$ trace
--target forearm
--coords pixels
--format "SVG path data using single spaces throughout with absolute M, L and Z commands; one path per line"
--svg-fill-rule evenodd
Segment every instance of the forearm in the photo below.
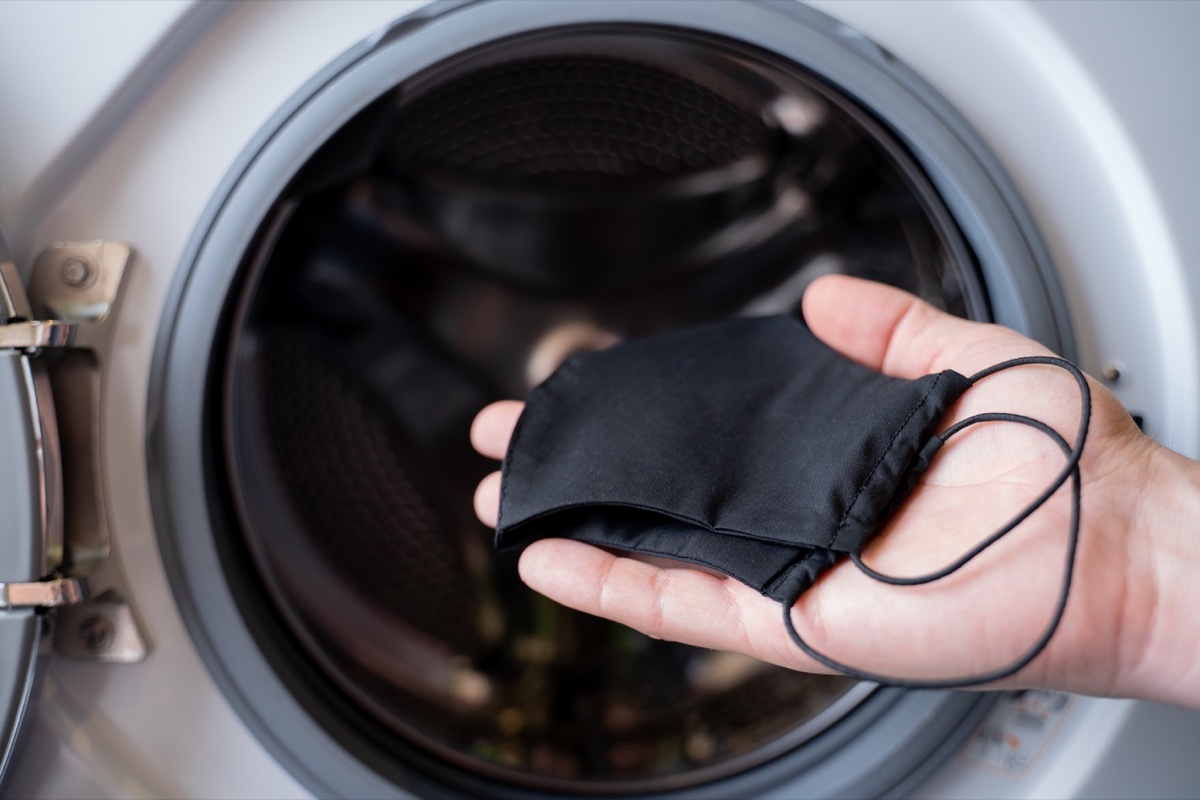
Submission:
M 1149 602 L 1125 627 L 1122 645 L 1130 668 L 1118 688 L 1131 695 L 1200 708 L 1200 464 L 1166 449 L 1156 447 L 1149 460 L 1149 480 L 1132 489 L 1139 493 L 1133 525 L 1129 531 L 1132 572 L 1131 580 L 1145 585 L 1131 588 L 1148 590 Z

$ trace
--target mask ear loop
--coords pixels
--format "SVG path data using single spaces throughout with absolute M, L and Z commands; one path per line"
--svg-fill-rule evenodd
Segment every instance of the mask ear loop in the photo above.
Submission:
M 1038 656 L 1055 633 L 1065 610 L 1073 577 L 1079 534 L 1081 495 L 1079 464 L 1088 431 L 1091 412 L 1091 393 L 1085 376 L 1074 364 L 1056 357 L 1031 356 L 998 363 L 968 378 L 972 384 L 1002 370 L 1033 364 L 1057 366 L 1071 373 L 1079 386 L 1082 406 L 1080 423 L 1075 444 L 1072 448 L 1059 433 L 1041 421 L 1023 415 L 999 412 L 975 415 L 953 425 L 937 437 L 943 442 L 971 425 L 994 421 L 1024 424 L 1041 432 L 1057 444 L 1067 458 L 1066 464 L 1049 487 L 1003 526 L 950 565 L 927 575 L 912 577 L 896 577 L 877 572 L 863 563 L 859 554 L 851 554 L 850 559 L 869 577 L 893 585 L 917 585 L 936 581 L 958 570 L 1016 527 L 1038 508 L 1070 478 L 1072 497 L 1071 517 L 1061 589 L 1050 622 L 1032 646 L 1013 662 L 996 670 L 950 680 L 921 680 L 899 679 L 850 667 L 814 650 L 796 631 L 791 612 L 803 589 L 798 590 L 783 605 L 784 624 L 793 642 L 810 657 L 829 668 L 857 679 L 916 689 L 950 689 L 997 681 L 1016 673 Z
M 1089 429 L 1091 406 L 1091 394 L 1085 375 L 1073 364 L 1058 357 L 1030 356 L 999 363 L 977 373 L 968 379 L 973 384 L 995 373 L 1015 367 L 1036 364 L 1052 365 L 1068 371 L 1075 379 L 1080 390 L 1082 410 L 1075 446 L 1067 452 L 1068 458 L 1062 469 L 1047 488 L 1000 528 L 958 559 L 940 570 L 920 576 L 904 577 L 886 575 L 875 570 L 863 562 L 860 553 L 850 553 L 850 558 L 862 572 L 875 580 L 892 585 L 907 586 L 926 584 L 946 577 L 964 566 L 1014 529 L 1047 501 L 1066 481 L 1078 465 Z M 989 413 L 976 415 L 956 423 L 937 437 L 943 442 L 967 427 L 985 421 L 1019 422 L 1037 428 L 1050 437 L 1056 435 L 1039 421 L 1020 415 L 1001 413 Z

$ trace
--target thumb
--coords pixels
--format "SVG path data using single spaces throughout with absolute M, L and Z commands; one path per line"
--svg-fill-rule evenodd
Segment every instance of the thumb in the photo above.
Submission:
M 806 322 L 817 337 L 850 359 L 895 377 L 912 378 L 950 368 L 968 375 L 991 364 L 1018 356 L 1048 353 L 1042 346 L 1013 331 L 997 326 L 964 320 L 934 308 L 913 295 L 891 286 L 842 275 L 829 275 L 815 280 L 805 292 L 802 305 Z

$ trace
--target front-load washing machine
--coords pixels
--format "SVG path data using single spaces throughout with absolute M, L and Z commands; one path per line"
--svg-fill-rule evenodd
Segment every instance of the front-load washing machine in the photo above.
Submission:
M 1195 796 L 1200 714 L 1154 704 L 1047 693 L 916 692 L 790 672 L 740 657 L 670 644 L 567 611 L 525 590 L 471 513 L 471 487 L 491 466 L 471 453 L 465 431 L 475 411 L 494 398 L 522 396 L 570 352 L 722 317 L 794 311 L 810 279 L 834 271 L 895 283 L 952 312 L 1022 329 L 1103 378 L 1150 434 L 1192 457 L 1200 454 L 1200 289 L 1196 130 L 1199 6 L 1186 4 L 870 3 L 479 0 L 465 3 L 13 4 L 0 5 L 0 228 L 8 243 L 0 258 L 0 423 L 3 427 L 0 646 L 0 791 L 11 797 L 493 796 L 864 797 Z

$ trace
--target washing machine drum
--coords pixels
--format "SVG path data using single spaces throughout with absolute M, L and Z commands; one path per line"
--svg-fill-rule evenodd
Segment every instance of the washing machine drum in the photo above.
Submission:
M 805 675 L 737 656 L 664 642 L 564 609 L 522 587 L 512 557 L 497 556 L 472 511 L 472 489 L 494 465 L 471 452 L 467 432 L 474 414 L 491 400 L 523 396 L 572 352 L 731 316 L 798 312 L 800 296 L 813 277 L 837 271 L 899 285 L 956 314 L 1015 322 L 1059 348 L 1068 347 L 1038 244 L 1001 176 L 958 120 L 924 96 L 890 121 L 870 105 L 923 83 L 847 39 L 829 20 L 799 7 L 721 6 L 710 30 L 681 23 L 678 4 L 555 4 L 529 16 L 518 6 L 481 3 L 454 11 L 435 10 L 362 48 L 305 89 L 232 177 L 191 249 L 156 361 L 155 495 L 159 532 L 181 604 L 213 672 L 262 739 L 315 790 L 347 796 L 369 791 L 742 794 L 778 786 L 841 757 L 855 774 L 810 785 L 815 794 L 881 792 L 911 780 L 978 703 L 952 694 L 911 696 L 839 678 Z M 902 707 L 907 717 L 869 757 L 846 755 Z M 915 139 L 922 130 L 974 155 L 954 170 L 933 167 L 949 144 Z M 857 88 L 837 81 L 865 64 L 875 76 Z M 804 56 L 806 40 L 834 53 L 823 66 Z

